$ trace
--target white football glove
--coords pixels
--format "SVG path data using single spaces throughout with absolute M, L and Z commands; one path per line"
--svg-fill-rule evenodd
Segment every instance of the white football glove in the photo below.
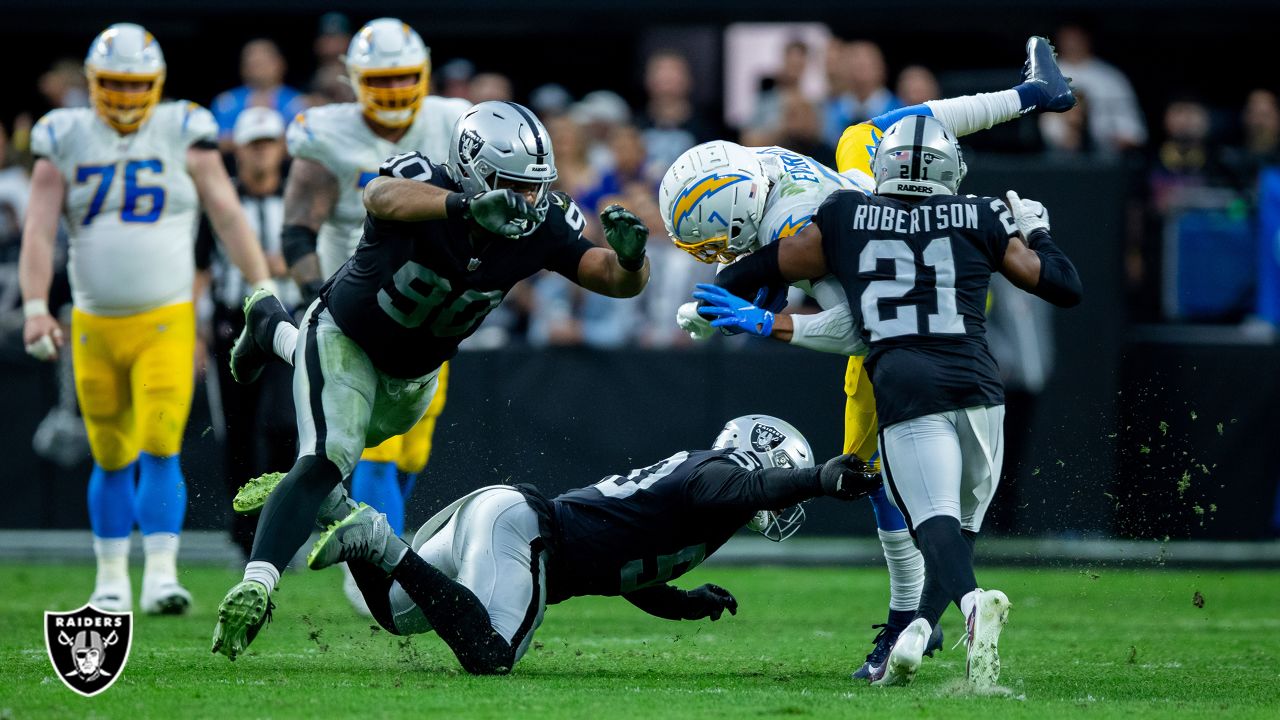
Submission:
M 1050 227 L 1048 210 L 1040 202 L 1029 199 L 1022 199 L 1015 191 L 1011 190 L 1006 193 L 1007 204 L 1023 238 L 1028 239 L 1033 232 L 1037 230 L 1049 231 Z
M 689 334 L 693 340 L 703 340 L 711 336 L 715 331 L 708 319 L 700 315 L 697 311 L 698 302 L 688 302 L 680 306 L 677 313 L 676 322 L 681 329 Z

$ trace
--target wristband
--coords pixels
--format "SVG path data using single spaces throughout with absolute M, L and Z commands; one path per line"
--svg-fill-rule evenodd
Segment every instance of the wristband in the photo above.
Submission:
M 24 302 L 22 307 L 23 311 L 24 319 L 29 319 L 34 316 L 51 315 L 46 299 L 38 298 L 33 298 Z
M 644 265 L 646 256 L 646 252 L 643 250 L 637 257 L 632 259 L 626 258 L 617 254 L 617 260 L 622 269 L 630 273 L 640 272 Z
M 445 213 L 447 219 L 467 219 L 469 216 L 469 208 L 472 197 L 462 192 L 453 192 L 446 196 L 445 203 Z
M 317 246 L 317 232 L 307 226 L 295 224 L 284 226 L 281 232 L 282 254 L 287 264 L 292 267 L 302 258 L 316 252 Z

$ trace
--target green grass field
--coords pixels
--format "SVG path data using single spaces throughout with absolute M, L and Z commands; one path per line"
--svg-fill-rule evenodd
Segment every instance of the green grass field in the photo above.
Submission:
M 42 641 L 42 611 L 74 609 L 87 597 L 92 570 L 86 566 L 0 565 L 0 718 L 164 718 L 196 717 L 655 718 L 854 717 L 911 718 L 1203 717 L 1280 718 L 1280 572 L 979 569 L 985 585 L 1006 590 L 1014 605 L 1002 643 L 1004 695 L 977 697 L 963 691 L 964 649 L 950 649 L 960 632 L 956 610 L 943 619 L 948 649 L 927 663 L 909 689 L 878 689 L 848 679 L 872 638 L 868 625 L 882 617 L 886 580 L 879 569 L 710 568 L 684 579 L 684 587 L 712 580 L 733 590 L 742 604 L 738 616 L 715 623 L 674 623 L 648 617 L 618 598 L 581 598 L 550 609 L 533 648 L 511 676 L 480 678 L 463 675 L 446 647 L 433 635 L 398 639 L 355 617 L 344 603 L 337 572 L 286 574 L 274 622 L 234 665 L 208 651 L 216 603 L 237 574 L 212 567 L 188 570 L 183 578 L 198 600 L 194 614 L 184 618 L 136 618 L 132 655 L 121 679 L 104 694 L 88 699 L 72 694 L 53 674 Z M 1203 609 L 1192 603 L 1197 591 L 1204 597 Z

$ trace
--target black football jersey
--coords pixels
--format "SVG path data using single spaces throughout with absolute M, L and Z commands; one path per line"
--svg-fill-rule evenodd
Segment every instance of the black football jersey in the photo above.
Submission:
M 547 580 L 549 604 L 584 595 L 620 595 L 675 579 L 697 566 L 750 521 L 759 509 L 782 509 L 821 494 L 817 470 L 764 469 L 754 453 L 729 450 L 681 452 L 648 467 L 608 477 L 594 485 L 564 493 L 551 501 L 555 517 L 556 549 Z
M 594 245 L 582 235 L 586 217 L 566 194 L 554 192 L 545 221 L 530 235 L 513 239 L 485 232 L 469 221 L 458 219 L 400 222 L 366 216 L 363 236 L 354 254 L 325 285 L 320 294 L 339 328 L 365 351 L 377 369 L 397 378 L 416 378 L 427 374 L 455 355 L 459 344 L 472 334 L 515 284 L 545 268 L 559 273 L 576 282 L 579 261 Z M 440 166 L 428 165 L 413 178 L 453 191 L 461 190 Z
M 852 191 L 838 191 L 825 201 L 812 220 L 821 231 L 828 266 L 844 287 L 853 311 L 862 316 L 862 334 L 870 349 L 867 360 L 881 426 L 929 414 L 968 407 L 1003 404 L 1004 396 L 998 368 L 985 339 L 985 307 L 991 273 L 999 270 L 1010 238 L 1018 233 L 1016 225 L 1003 201 L 973 196 L 936 196 L 914 203 Z

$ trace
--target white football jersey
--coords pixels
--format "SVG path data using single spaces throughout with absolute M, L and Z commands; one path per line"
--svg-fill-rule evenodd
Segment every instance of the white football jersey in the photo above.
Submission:
M 841 174 L 808 157 L 777 146 L 748 148 L 769 159 L 765 168 L 772 166 L 777 175 L 770 188 L 756 243 L 761 246 L 795 234 L 805 227 L 824 200 L 834 191 L 844 189 L 857 189 L 869 194 L 875 192 L 871 178 L 858 171 Z
M 122 136 L 101 120 L 91 108 L 55 109 L 43 117 L 32 130 L 32 154 L 53 161 L 67 183 L 63 214 L 70 238 L 69 273 L 74 305 L 87 313 L 113 316 L 128 315 L 191 299 L 194 270 L 194 240 L 198 221 L 199 201 L 196 188 L 186 166 L 186 153 L 192 144 L 203 141 L 216 142 L 217 126 L 211 113 L 194 102 L 172 101 L 158 104 L 146 122 L 134 133 Z
M 448 157 L 448 144 L 455 122 L 472 104 L 462 99 L 427 96 L 407 132 L 398 142 L 391 142 L 374 134 L 364 121 L 362 105 L 354 103 L 332 104 L 309 109 L 296 116 L 286 132 L 289 152 L 294 158 L 303 158 L 319 163 L 331 172 L 338 182 L 339 196 L 334 210 L 321 227 L 317 240 L 317 252 L 321 270 L 325 277 L 332 276 L 353 254 L 360 240 L 366 213 L 362 197 L 363 187 L 378 174 L 379 166 L 388 158 L 408 151 L 418 151 L 437 163 L 445 163 Z

